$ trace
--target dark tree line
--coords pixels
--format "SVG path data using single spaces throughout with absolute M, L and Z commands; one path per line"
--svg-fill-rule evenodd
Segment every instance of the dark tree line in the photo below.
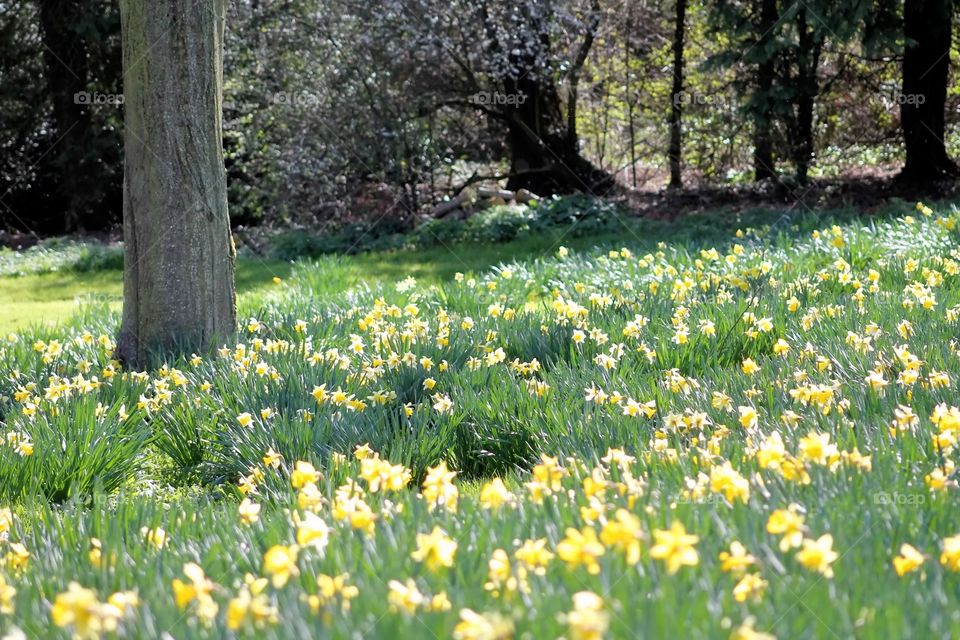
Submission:
M 784 158 L 792 164 L 797 182 L 806 183 L 810 168 L 815 159 L 815 119 L 817 102 L 826 87 L 840 76 L 825 76 L 821 62 L 827 49 L 844 50 L 854 44 L 862 56 L 884 55 L 893 56 L 901 46 L 911 53 L 917 44 L 904 38 L 904 31 L 899 23 L 898 6 L 886 0 L 807 0 L 803 2 L 784 0 L 716 0 L 711 17 L 712 32 L 719 37 L 731 36 L 731 45 L 715 54 L 710 61 L 715 67 L 745 66 L 748 71 L 743 90 L 747 94 L 745 112 L 753 125 L 753 166 L 755 179 L 762 180 L 777 176 L 776 140 L 778 127 L 784 140 Z M 904 66 L 904 87 L 912 69 Z M 945 103 L 940 101 L 941 112 Z
M 3 123 L 1 146 L 4 156 L 0 178 L 4 204 L 0 219 L 49 231 L 73 231 L 83 228 L 100 228 L 117 220 L 120 206 L 122 163 L 119 129 L 123 111 L 98 109 L 90 103 L 97 94 L 114 95 L 121 93 L 120 28 L 119 15 L 114 3 L 106 0 L 35 0 L 31 2 L 0 3 L 0 41 Z
M 955 8 L 952 0 L 722 0 L 691 4 L 685 0 L 662 4 L 630 0 L 380 0 L 242 0 L 230 4 L 225 49 L 224 144 L 233 221 L 314 219 L 335 221 L 348 213 L 370 208 L 404 222 L 468 184 L 490 180 L 543 195 L 579 191 L 598 193 L 641 183 L 678 187 L 749 172 L 755 180 L 808 182 L 823 150 L 844 147 L 858 130 L 865 143 L 900 147 L 901 179 L 915 181 L 953 179 L 960 173 L 947 151 L 953 123 L 948 109 Z M 119 11 L 111 0 L 0 0 L 0 225 L 52 232 L 99 229 L 119 221 L 122 197 L 122 105 L 110 100 L 122 94 Z M 871 96 L 887 91 L 893 108 L 872 105 Z

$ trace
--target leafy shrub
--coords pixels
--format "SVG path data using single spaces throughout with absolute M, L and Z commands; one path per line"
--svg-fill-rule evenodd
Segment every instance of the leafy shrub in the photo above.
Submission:
M 408 233 L 390 224 L 350 224 L 320 235 L 303 230 L 287 231 L 275 235 L 272 240 L 272 254 L 275 259 L 292 260 L 301 257 L 314 257 L 334 253 L 350 254 L 366 251 L 400 248 L 426 248 L 471 242 L 485 244 L 505 242 L 550 229 L 571 227 L 570 236 L 584 236 L 622 228 L 621 218 L 626 214 L 618 204 L 584 195 L 557 197 L 541 202 L 528 205 L 498 205 L 478 212 L 466 219 L 452 217 L 427 220 Z
M 64 272 L 86 273 L 104 270 L 123 269 L 123 252 L 121 246 L 71 240 L 72 239 L 52 238 L 26 249 L 18 251 L 0 249 L 0 276 L 40 275 L 49 273 Z
M 8 437 L 6 446 L 0 446 L 0 496 L 8 500 L 39 494 L 54 502 L 61 502 L 71 497 L 91 495 L 95 488 L 108 492 L 120 486 L 134 475 L 140 465 L 140 454 L 149 441 L 150 431 L 141 412 L 135 409 L 137 396 L 127 397 L 114 391 L 108 394 L 93 392 L 59 401 L 55 411 L 49 408 L 39 411 L 31 419 L 15 413 L 6 423 L 4 432 L 18 434 L 15 438 Z M 33 453 L 24 456 L 15 448 L 18 441 L 30 441 Z
M 571 231 L 572 235 L 588 235 L 599 232 L 622 228 L 618 218 L 625 214 L 617 203 L 581 194 L 571 196 L 553 198 L 540 203 L 536 208 L 536 220 L 538 228 L 550 228 L 576 226 Z
M 124 259 L 122 247 L 96 244 L 89 244 L 82 247 L 79 254 L 72 264 L 72 271 L 79 273 L 84 273 L 113 270 L 122 270 L 124 265 Z

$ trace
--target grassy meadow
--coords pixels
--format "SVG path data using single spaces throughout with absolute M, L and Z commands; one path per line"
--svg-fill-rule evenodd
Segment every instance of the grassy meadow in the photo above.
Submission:
M 118 322 L 119 264 L 108 261 L 88 270 L 37 262 L 36 254 L 0 254 L 0 427 L 0 638 L 453 638 L 464 640 L 523 638 L 954 638 L 960 636 L 960 506 L 957 490 L 960 360 L 960 215 L 953 208 L 905 205 L 882 216 L 760 212 L 744 217 L 699 216 L 677 223 L 645 221 L 587 236 L 563 228 L 490 247 L 456 244 L 290 262 L 240 258 L 241 318 L 237 342 L 145 372 L 124 371 L 111 359 Z

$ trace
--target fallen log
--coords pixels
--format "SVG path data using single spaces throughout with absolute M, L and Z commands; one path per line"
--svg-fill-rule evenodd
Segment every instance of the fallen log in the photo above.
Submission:
M 440 203 L 431 211 L 430 216 L 432 218 L 443 218 L 459 208 L 469 200 L 470 196 L 468 189 L 460 192 L 457 196 L 445 202 Z
M 479 187 L 477 190 L 477 194 L 478 198 L 496 199 L 500 199 L 504 201 L 510 201 L 515 199 L 516 195 L 513 191 L 502 189 L 498 187 Z

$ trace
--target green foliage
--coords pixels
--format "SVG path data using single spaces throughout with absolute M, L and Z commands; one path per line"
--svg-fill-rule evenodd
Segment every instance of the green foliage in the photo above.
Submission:
M 498 205 L 479 211 L 464 220 L 453 217 L 427 220 L 408 233 L 399 233 L 395 227 L 372 225 L 350 225 L 318 236 L 302 230 L 280 232 L 272 238 L 272 256 L 279 261 L 337 253 L 346 254 L 399 248 L 416 249 L 474 243 L 479 244 L 493 244 L 531 237 L 553 230 L 569 230 L 570 237 L 583 237 L 617 230 L 629 214 L 616 203 L 584 195 L 551 198 L 531 205 Z
M 843 95 L 851 95 L 843 75 L 851 75 L 844 67 L 829 60 L 830 49 L 844 49 L 858 44 L 869 55 L 882 56 L 896 50 L 901 27 L 897 20 L 898 8 L 886 0 L 876 3 L 857 0 L 796 2 L 761 0 L 746 3 L 714 0 L 707 18 L 709 32 L 721 45 L 708 56 L 703 64 L 710 69 L 736 69 L 739 73 L 736 82 L 742 97 L 742 111 L 750 121 L 755 132 L 764 132 L 775 147 L 775 158 L 790 159 L 801 174 L 798 178 L 805 182 L 808 163 L 813 149 L 804 147 L 815 137 L 842 137 L 842 127 L 827 127 L 824 123 L 844 120 L 846 116 L 826 99 L 825 87 L 844 83 Z M 884 110 L 869 109 L 881 103 L 883 96 L 876 92 L 862 95 L 853 111 L 860 120 L 883 118 Z M 898 84 L 896 70 L 887 68 L 876 72 L 887 80 L 893 95 Z M 804 119 L 801 114 L 805 109 L 817 111 L 820 122 L 815 133 L 813 117 Z M 829 162 L 822 162 L 820 170 L 829 172 Z M 840 164 L 835 148 L 834 164 Z M 830 67 L 830 72 L 821 71 L 821 67 Z M 768 77 L 762 78 L 764 66 Z M 883 153 L 874 147 L 873 153 Z
M 41 275 L 51 273 L 88 273 L 108 270 L 123 269 L 123 253 L 121 247 L 59 238 L 51 238 L 20 252 L 0 247 L 0 276 Z
M 40 496 L 52 502 L 61 502 L 72 497 L 89 497 L 96 490 L 110 492 L 132 479 L 140 467 L 142 453 L 149 440 L 150 432 L 142 412 L 136 409 L 137 397 L 143 386 L 122 385 L 117 388 L 76 397 L 67 397 L 56 403 L 53 410 L 44 401 L 33 418 L 12 412 L 6 416 L 7 445 L 0 447 L 0 499 L 9 500 Z M 30 443 L 29 456 L 20 448 L 24 443 Z

